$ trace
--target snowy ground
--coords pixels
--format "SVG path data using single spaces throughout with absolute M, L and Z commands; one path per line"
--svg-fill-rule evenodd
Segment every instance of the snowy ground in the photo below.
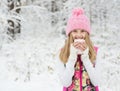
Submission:
M 58 83 L 51 67 L 52 65 L 54 65 L 49 62 L 52 61 L 49 56 L 50 56 L 50 50 L 45 52 L 45 50 L 49 50 L 47 49 L 47 45 L 44 43 L 42 42 L 46 42 L 44 40 L 42 41 L 38 38 L 39 39 L 35 38 L 37 39 L 30 38 L 31 41 L 28 41 L 28 39 L 22 40 L 21 39 L 13 42 L 9 44 L 7 44 L 2 48 L 0 56 L 0 62 L 1 60 L 0 69 L 0 87 L 1 91 L 62 91 L 61 88 L 62 88 L 60 84 Z M 44 45 L 46 45 L 46 48 L 44 48 Z M 41 43 L 39 42 L 40 40 L 41 42 Z M 46 58 L 45 56 L 46 54 Z M 52 55 L 51 56 L 52 58 Z M 47 62 L 44 62 L 45 61 Z
M 34 77 L 32 80 L 33 81 L 25 82 L 18 82 L 8 81 L 4 81 L 0 82 L 0 91 L 62 91 L 62 89 L 61 85 L 55 83 L 55 80 L 53 75 L 47 74 L 41 74 L 43 75 L 35 76 Z

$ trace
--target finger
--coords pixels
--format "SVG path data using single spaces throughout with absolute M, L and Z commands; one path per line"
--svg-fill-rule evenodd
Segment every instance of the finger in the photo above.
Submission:
M 79 46 L 82 44 L 78 43 L 76 43 L 75 42 L 74 47 L 78 49 L 83 49 Z
M 83 51 L 85 49 L 83 45 L 80 45 L 79 48 Z
M 84 50 L 87 48 L 87 44 L 84 42 L 80 43 L 82 42 L 75 42 L 74 44 L 74 48 L 75 47 L 79 49 Z
M 73 43 L 73 46 L 78 49 L 78 43 Z
M 77 47 L 80 47 L 81 43 L 79 42 L 75 43 L 76 48 Z
M 74 42 L 74 45 L 77 45 L 81 42 Z
M 83 49 L 84 51 L 84 49 L 80 43 L 79 45 L 75 46 L 76 48 L 82 51 Z
M 87 44 L 85 42 L 83 43 L 82 44 L 83 48 L 87 49 L 85 48 L 87 48 Z
M 83 51 L 87 49 L 87 44 L 82 45 L 84 44 L 82 44 L 81 47 Z

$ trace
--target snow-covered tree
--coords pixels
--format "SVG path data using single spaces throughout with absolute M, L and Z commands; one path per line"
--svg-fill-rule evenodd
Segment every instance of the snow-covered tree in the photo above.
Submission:
M 69 15 L 70 17 L 71 11 L 72 9 L 76 7 L 80 7 L 84 9 L 87 16 L 90 18 L 92 34 L 91 32 L 91 39 L 93 40 L 94 44 L 98 46 L 101 51 L 100 55 L 101 55 L 102 60 L 101 60 L 103 79 L 103 85 L 113 89 L 113 91 L 118 91 L 120 90 L 119 85 L 120 77 L 119 79 L 120 73 L 120 66 L 119 68 L 120 60 L 120 40 L 119 42 L 120 36 L 120 29 L 119 31 L 120 25 L 119 27 L 120 21 L 119 17 L 120 15 L 120 0 L 112 0 L 114 1 L 106 0 L 52 0 L 0 0 L 0 54 L 0 58 L 1 62 L 0 67 L 0 80 L 5 80 L 22 81 L 26 82 L 27 81 L 32 81 L 36 78 L 35 77 L 40 75 L 45 72 L 52 74 L 54 73 L 54 68 L 53 70 L 54 62 L 53 58 L 55 55 L 57 50 L 61 47 L 64 42 L 65 37 L 66 39 L 65 32 L 66 25 Z M 18 35 L 16 32 L 13 39 L 8 33 L 7 35 L 8 29 L 9 28 L 13 29 L 13 31 L 17 31 L 20 30 Z M 16 26 L 11 26 L 8 24 L 8 20 L 12 20 L 15 25 L 16 23 Z M 13 6 L 11 10 L 8 6 L 8 1 L 10 6 L 13 2 L 14 8 Z M 15 11 L 18 10 L 17 12 Z M 60 44 L 57 43 L 59 42 Z

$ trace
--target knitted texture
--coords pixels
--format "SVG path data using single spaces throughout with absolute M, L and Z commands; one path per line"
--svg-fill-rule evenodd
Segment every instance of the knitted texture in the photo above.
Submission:
M 91 31 L 90 26 L 90 22 L 88 18 L 84 13 L 84 10 L 81 8 L 76 8 L 72 10 L 72 14 L 69 18 L 67 23 L 66 32 L 67 37 L 68 36 L 70 32 L 74 31 L 76 29 L 82 29 L 86 31 L 90 34 Z

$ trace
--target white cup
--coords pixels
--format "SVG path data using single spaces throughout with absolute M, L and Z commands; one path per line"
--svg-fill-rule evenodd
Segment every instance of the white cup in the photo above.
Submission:
M 86 41 L 83 39 L 75 39 L 74 42 L 78 42 L 83 43 Z M 78 50 L 78 54 L 82 54 L 83 52 L 80 50 Z

